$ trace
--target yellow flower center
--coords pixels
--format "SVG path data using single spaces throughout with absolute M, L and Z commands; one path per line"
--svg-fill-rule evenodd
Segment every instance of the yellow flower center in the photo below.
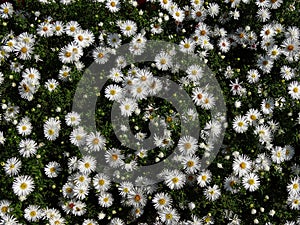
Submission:
M 176 184 L 177 183 L 179 182 L 179 179 L 176 177 L 175 176 L 172 180 L 172 182 Z
M 112 158 L 114 161 L 118 160 L 118 155 L 116 154 L 112 154 Z
M 184 146 L 184 148 L 188 150 L 189 149 L 192 147 L 191 143 L 185 143 Z
M 239 123 L 238 121 L 238 126 L 241 127 L 245 124 L 241 121 Z
M 4 206 L 1 208 L 1 212 L 5 213 L 8 212 L 8 207 L 6 206 Z
M 188 161 L 187 164 L 188 167 L 193 167 L 194 166 L 194 162 L 192 161 Z
M 244 162 L 240 163 L 240 167 L 241 169 L 245 169 L 247 165 L 245 164 L 247 163 Z
M 23 191 L 24 190 L 29 186 L 25 183 L 21 183 L 20 187 Z
M 30 214 L 31 217 L 34 217 L 38 214 L 34 211 L 31 211 Z
M 296 86 L 294 89 L 293 87 L 293 92 L 296 93 L 300 92 L 299 91 L 299 90 Z
M 28 49 L 26 47 L 22 47 L 21 50 L 22 53 L 25 54 L 27 53 Z
M 3 13 L 6 14 L 8 14 L 9 10 L 7 7 L 3 9 Z
M 141 196 L 137 194 L 138 195 L 135 195 L 134 199 L 137 203 L 138 202 L 141 200 Z
M 116 94 L 116 90 L 110 90 L 110 93 L 111 95 L 115 95 Z
M 252 185 L 255 183 L 255 180 L 253 179 L 249 179 L 248 182 L 251 186 Z
M 99 185 L 103 186 L 105 183 L 106 182 L 102 179 L 100 179 L 98 183 L 99 183 Z
M 170 213 L 167 213 L 169 214 L 165 214 L 167 215 L 165 216 L 167 220 L 171 220 L 173 217 L 174 216 Z
M 161 205 L 163 205 L 167 202 L 166 201 L 165 199 L 161 199 L 157 202 Z

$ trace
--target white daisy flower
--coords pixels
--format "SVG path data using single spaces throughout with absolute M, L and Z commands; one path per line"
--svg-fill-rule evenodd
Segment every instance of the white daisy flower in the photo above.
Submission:
M 260 181 L 258 176 L 254 173 L 250 173 L 248 174 L 247 174 L 243 177 L 242 182 L 242 183 L 245 189 L 250 191 L 251 192 L 255 191 L 259 188 L 260 184 Z
M 206 188 L 205 187 L 204 194 L 207 200 L 208 199 L 210 201 L 214 201 L 218 199 L 221 195 L 221 192 L 218 185 L 213 185 L 212 187 L 210 186 Z
M 22 164 L 22 163 L 18 158 L 14 157 L 13 158 L 9 158 L 5 163 L 4 167 L 5 173 L 9 175 L 9 176 L 13 176 L 18 175 L 19 172 L 21 168 Z
M 14 179 L 12 187 L 13 189 L 14 194 L 15 194 L 20 197 L 22 196 L 26 196 L 33 192 L 35 185 L 33 180 L 30 176 L 26 175 L 22 175 L 20 176 L 19 176 Z
M 45 166 L 44 171 L 47 177 L 52 178 L 54 178 L 58 176 L 58 175 L 62 170 L 60 164 L 54 161 L 50 162 Z

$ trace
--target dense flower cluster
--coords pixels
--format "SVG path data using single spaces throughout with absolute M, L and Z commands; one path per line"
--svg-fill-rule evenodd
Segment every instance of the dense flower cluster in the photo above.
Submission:
M 34 0 L 30 1 L 7 1 L 0 5 L 0 22 L 2 27 L 0 35 L 0 94 L 1 99 L 0 124 L 0 224 L 79 224 L 86 225 L 107 224 L 114 225 L 137 224 L 141 225 L 164 224 L 226 224 L 230 225 L 249 224 L 283 224 L 287 225 L 300 224 L 300 154 L 300 69 L 299 62 L 300 56 L 299 1 L 267 0 L 228 0 L 211 2 L 202 0 L 181 1 L 165 0 L 136 1 L 102 0 Z M 87 116 L 73 110 L 72 102 L 78 83 L 91 64 L 106 65 L 112 58 L 116 59 L 109 71 L 107 82 L 101 91 L 97 86 L 85 89 L 79 103 L 85 106 L 88 94 L 93 93 L 98 97 L 95 112 L 97 131 L 92 131 L 85 127 L 83 122 Z M 146 50 L 146 44 L 151 40 L 161 40 L 176 44 L 181 54 L 195 54 L 199 60 L 182 71 L 176 59 L 176 48 L 156 52 L 153 62 L 131 64 L 126 57 L 115 53 L 126 43 L 132 56 L 142 55 Z M 183 115 L 179 114 L 170 102 L 155 97 L 162 91 L 170 92 L 170 87 L 159 78 L 167 78 L 177 83 L 189 96 L 196 108 L 186 108 Z M 162 181 L 153 185 L 152 180 L 140 174 L 133 183 L 127 175 L 145 165 L 167 161 L 179 167 L 166 167 L 156 176 Z M 211 117 L 211 111 L 217 109 L 219 98 L 214 92 L 215 86 L 205 82 L 205 66 L 212 70 L 221 88 L 226 102 L 227 114 L 219 114 L 217 119 Z M 117 136 L 110 121 L 112 104 L 117 104 L 120 111 L 119 130 L 125 133 L 134 132 L 134 141 L 125 135 Z M 201 125 L 200 135 L 182 135 L 181 125 L 185 121 Z M 215 146 L 211 139 L 221 139 L 225 128 L 224 140 L 219 153 L 212 162 L 209 158 Z M 144 148 L 142 144 L 151 135 L 154 149 Z M 104 156 L 100 164 L 98 156 L 100 152 Z M 175 148 L 179 151 L 168 159 Z

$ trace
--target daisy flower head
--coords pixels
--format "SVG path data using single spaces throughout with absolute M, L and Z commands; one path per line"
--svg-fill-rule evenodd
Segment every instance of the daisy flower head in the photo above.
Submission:
M 241 177 L 249 173 L 252 167 L 252 162 L 248 156 L 244 155 L 238 155 L 234 160 L 232 166 L 235 175 Z
M 170 207 L 169 207 L 167 208 L 166 208 L 158 212 L 160 218 L 162 222 L 167 225 L 178 224 L 180 217 L 180 216 L 176 210 Z
M 292 99 L 296 99 L 296 100 L 300 99 L 300 86 L 299 82 L 295 81 L 291 82 L 288 86 L 288 92 Z
M 269 50 L 268 48 L 268 53 L 267 53 L 269 57 L 273 60 L 275 60 L 279 58 L 282 53 L 282 51 L 277 45 L 273 45 Z
M 211 201 L 215 201 L 216 200 L 221 196 L 221 192 L 219 186 L 217 185 L 213 185 L 212 187 L 210 186 L 206 187 L 204 191 L 204 194 L 207 200 Z
M 213 95 L 208 93 L 207 93 L 205 94 L 204 94 L 202 103 L 201 104 L 201 108 L 206 109 L 204 110 L 209 110 L 213 108 L 215 105 L 215 99 Z
M 22 157 L 27 158 L 28 158 L 36 154 L 38 148 L 37 144 L 34 140 L 28 139 L 23 139 L 25 140 L 21 140 L 19 144 L 19 153 Z
M 49 89 L 47 90 L 51 92 L 53 91 L 57 88 L 59 84 L 57 80 L 53 79 L 49 79 L 45 84 L 45 88 Z
M 58 175 L 62 170 L 62 169 L 59 163 L 54 161 L 53 161 L 51 162 L 50 162 L 45 166 L 44 171 L 47 177 L 50 178 L 54 178 L 58 176 Z
M 54 32 L 54 28 L 52 24 L 48 22 L 43 22 L 39 24 L 37 30 L 37 34 L 41 36 L 42 37 L 49 37 L 53 36 Z
M 56 140 L 59 136 L 59 133 L 61 128 L 61 124 L 60 120 L 55 118 L 51 117 L 44 123 L 44 135 L 48 140 L 52 141 Z
M 53 27 L 54 35 L 59 36 L 63 35 L 65 31 L 65 24 L 64 26 L 63 22 L 59 21 L 55 21 L 55 24 L 54 22 Z
M 109 33 L 107 37 L 107 40 L 108 46 L 109 44 L 112 48 L 116 48 L 120 47 L 120 46 L 122 42 L 121 38 L 120 37 L 121 35 L 117 33 Z
M 147 201 L 147 199 L 144 190 L 141 188 L 133 188 L 128 194 L 127 198 L 128 200 L 128 204 L 135 207 L 144 207 L 146 205 Z
M 114 218 L 110 221 L 109 225 L 125 225 L 125 222 L 119 218 Z
M 187 172 L 185 173 L 191 174 L 195 174 L 200 168 L 200 160 L 197 156 L 189 155 L 191 156 L 187 156 L 183 157 L 181 162 L 184 167 L 184 170 Z
M 111 51 L 109 48 L 101 47 L 96 47 L 93 51 L 93 57 L 96 63 L 101 64 L 105 64 L 109 59 Z
M 256 18 L 257 17 L 259 21 L 264 22 L 268 21 L 270 19 L 271 15 L 271 13 L 269 9 L 265 8 L 259 8 L 257 12 Z M 265 0 L 264 2 L 266 2 Z
M 97 131 L 95 132 L 96 133 L 92 132 L 86 136 L 86 144 L 89 150 L 91 151 L 95 151 L 97 152 L 103 149 L 105 149 L 104 148 L 106 144 L 106 140 L 104 136 L 100 134 L 101 133 Z
M 185 14 L 183 10 L 177 7 L 176 7 L 171 10 L 171 14 L 173 18 L 175 21 L 180 23 L 184 20 L 185 16 Z
M 288 80 L 292 79 L 295 75 L 294 69 L 292 69 L 292 68 L 285 65 L 281 67 L 280 70 L 280 74 L 283 79 Z
M 138 105 L 135 99 L 127 98 L 125 98 L 120 105 L 121 115 L 127 117 L 131 116 L 133 112 L 137 109 Z
M 300 179 L 297 175 L 297 177 L 291 178 L 289 184 L 288 183 L 287 188 L 289 195 L 299 195 L 300 193 Z
M 273 68 L 274 60 L 268 56 L 262 56 L 260 57 L 259 58 L 257 62 L 257 67 L 258 65 L 259 69 L 261 69 L 264 74 L 268 74 L 270 73 L 272 68 Z
M 233 129 L 238 133 L 243 133 L 247 131 L 249 125 L 247 121 L 247 117 L 245 116 L 244 116 L 238 115 L 240 116 L 236 116 L 233 121 Z
M 196 82 L 200 80 L 203 76 L 203 70 L 200 65 L 198 65 L 194 64 L 194 65 L 189 66 L 186 71 L 188 79 L 192 81 L 192 82 Z
M 89 194 L 89 190 L 90 190 L 88 185 L 75 185 L 73 189 L 74 197 L 77 199 L 81 200 L 85 199 L 88 195 Z
M 33 68 L 26 68 L 22 73 L 22 77 L 25 79 L 32 80 L 34 82 L 39 80 L 40 78 L 40 73 L 37 69 Z
M 105 97 L 109 99 L 111 101 L 120 101 L 122 97 L 123 91 L 121 87 L 117 85 L 113 84 L 109 85 L 105 88 Z
M 67 23 L 65 27 L 65 32 L 66 30 L 67 35 L 72 36 L 79 30 L 81 29 L 81 28 L 78 22 L 76 21 L 71 21 Z
M 160 211 L 166 208 L 171 207 L 172 203 L 172 198 L 168 195 L 170 194 L 163 193 L 159 192 L 161 193 L 156 193 L 153 199 L 152 200 L 153 203 L 155 208 L 156 209 Z
M 245 189 L 250 191 L 251 192 L 255 191 L 259 188 L 260 184 L 260 181 L 258 176 L 254 173 L 250 173 L 248 174 L 247 174 L 243 177 L 242 182 L 242 183 Z
M 223 53 L 225 53 L 229 51 L 231 46 L 231 45 L 228 39 L 226 38 L 221 38 L 218 43 L 218 46 Z
M 27 117 L 23 117 L 20 121 L 17 126 L 17 130 L 20 135 L 24 136 L 28 136 L 32 132 L 32 128 L 33 128 L 29 118 Z
M 0 15 L 3 19 L 7 19 L 11 17 L 13 15 L 14 11 L 13 5 L 9 2 L 5 2 L 1 4 L 0 7 Z
M 255 127 L 254 134 L 258 135 L 259 139 L 260 142 L 263 143 L 270 143 L 272 139 L 272 134 L 270 128 L 265 125 L 261 124 L 263 125 L 258 125 Z
M 127 195 L 133 190 L 134 186 L 131 182 L 123 181 L 118 188 L 119 194 L 123 197 L 129 196 Z
M 230 80 L 231 85 L 230 83 L 231 90 L 233 94 L 233 95 L 237 95 L 242 96 L 244 92 L 245 93 L 246 92 L 245 88 L 243 88 L 241 84 L 244 82 L 239 82 L 239 81 L 238 77 L 236 80 L 235 78 L 235 82 L 231 81 Z
M 119 68 L 112 68 L 109 73 L 108 77 L 114 81 L 115 82 L 121 82 L 123 79 L 124 74 L 122 72 Z
M 114 200 L 112 194 L 105 192 L 101 192 L 98 198 L 99 205 L 102 207 L 107 208 L 108 208 L 112 205 Z
M 60 79 L 62 81 L 67 81 L 70 76 L 71 68 L 65 65 L 64 64 L 60 70 L 59 69 L 58 79 Z
M 124 160 L 124 156 L 121 154 L 121 150 L 114 148 L 113 148 L 109 149 L 109 150 L 105 152 L 105 157 L 106 161 L 109 165 L 110 166 L 114 168 L 116 168 L 122 166 L 124 163 L 123 158 Z
M 240 190 L 238 188 L 240 181 L 241 180 L 237 177 L 233 175 L 226 177 L 224 181 L 224 186 L 225 190 L 230 192 L 232 193 L 236 193 Z
M 7 200 L 0 200 L 0 216 L 3 217 L 3 216 L 8 214 L 9 212 L 10 214 L 11 208 L 11 202 Z
M 271 158 L 274 163 L 279 164 L 285 161 L 285 152 L 284 152 L 282 147 L 278 146 L 276 146 L 272 148 L 271 151 Z
M 205 171 L 200 172 L 197 178 L 197 183 L 198 183 L 200 187 L 206 187 L 210 182 L 212 177 L 212 173 L 208 170 L 203 170 Z
M 106 8 L 111 12 L 114 13 L 119 11 L 120 9 L 120 2 L 117 0 L 107 0 L 106 4 Z
M 80 114 L 79 114 L 76 112 L 68 112 L 70 113 L 66 114 L 65 119 L 66 124 L 69 126 L 75 127 L 79 125 L 81 121 L 81 119 Z
M 287 198 L 287 202 L 291 209 L 298 210 L 300 210 L 300 195 L 298 194 L 296 195 L 289 195 L 288 200 Z
M 156 67 L 160 70 L 166 71 L 167 70 L 172 66 L 172 61 L 170 55 L 163 51 L 154 57 L 156 58 L 154 59 Z
M 176 190 L 180 189 L 184 186 L 186 179 L 185 175 L 181 172 L 177 170 L 173 170 L 168 172 L 164 175 L 164 181 L 167 186 L 172 190 Z
M 179 139 L 178 144 L 179 151 L 184 155 L 191 155 L 195 153 L 197 151 L 198 147 L 198 140 L 195 138 L 191 136 L 184 136 Z
M 264 115 L 265 114 L 271 114 L 273 111 L 275 104 L 274 105 L 274 100 L 271 98 L 266 98 L 268 99 L 263 99 L 262 103 L 261 104 L 261 109 Z
M 38 80 L 34 80 L 29 78 L 24 78 L 20 83 L 18 88 L 21 98 L 25 99 L 29 101 L 33 100 L 34 95 L 37 91 L 39 87 L 39 82 Z
M 72 144 L 78 147 L 82 146 L 86 143 L 86 139 L 87 133 L 82 126 L 80 126 L 75 128 L 74 128 L 70 135 L 70 140 Z
M 135 35 L 135 34 L 137 30 L 137 26 L 135 22 L 131 20 L 125 20 L 127 21 L 123 21 L 120 25 L 121 33 L 126 37 L 130 37 L 134 35 Z
M 259 110 L 251 108 L 250 108 L 246 114 L 247 121 L 252 125 L 256 123 L 260 118 L 261 116 L 261 112 L 260 114 Z
M 196 46 L 196 44 L 194 40 L 189 38 L 190 39 L 186 38 L 185 39 L 181 41 L 179 45 L 180 49 L 180 51 L 182 51 L 184 53 L 193 53 Z
M 27 221 L 32 222 L 36 222 L 43 217 L 43 212 L 40 208 L 39 206 L 35 205 L 29 205 L 26 209 L 25 207 L 24 213 L 24 217 Z
M 14 50 L 16 53 L 18 57 L 19 58 L 23 60 L 27 60 L 31 58 L 33 51 L 33 44 L 28 43 L 24 42 L 17 42 L 15 47 Z
M 95 171 L 97 163 L 96 159 L 94 157 L 86 155 L 87 156 L 83 156 L 78 162 L 78 168 L 81 173 L 85 174 L 89 174 L 94 171 Z
M 247 81 L 250 83 L 257 83 L 259 80 L 260 76 L 259 72 L 255 69 L 252 69 L 248 71 L 247 74 Z
M 197 106 L 201 106 L 203 101 L 204 97 L 207 93 L 204 89 L 205 88 L 197 87 L 193 89 L 192 94 L 192 98 L 194 102 Z
M 149 94 L 147 85 L 139 81 L 140 82 L 134 82 L 133 85 L 130 86 L 130 92 L 133 98 L 137 100 L 145 99 L 147 96 Z
M 220 8 L 218 4 L 216 3 L 209 3 L 208 6 L 207 11 L 210 17 L 211 16 L 213 18 L 219 14 L 220 10 Z
M 170 6 L 172 2 L 172 0 L 159 0 L 159 1 L 161 8 L 165 9 L 165 10 L 169 9 Z
M 12 176 L 18 175 L 19 171 L 20 171 L 22 164 L 22 163 L 18 158 L 14 157 L 10 158 L 5 162 L 4 168 L 5 172 L 7 175 Z
M 93 185 L 96 190 L 100 192 L 103 192 L 108 191 L 111 185 L 111 181 L 109 177 L 106 175 L 102 173 L 100 173 L 94 176 L 92 182 L 93 180 Z
M 291 38 L 287 38 L 289 39 L 284 40 L 281 46 L 282 48 L 282 54 L 285 55 L 287 60 L 290 61 L 294 61 L 298 60 L 299 56 L 299 51 L 300 45 L 299 47 L 299 42 L 298 40 L 294 40 Z
M 33 192 L 35 185 L 33 180 L 30 176 L 26 175 L 22 175 L 20 176 L 19 176 L 14 179 L 12 187 L 13 189 L 14 194 L 15 194 L 20 197 L 22 196 L 26 196 Z
M 68 182 L 64 184 L 62 188 L 62 193 L 65 198 L 67 198 L 72 199 L 74 196 L 74 187 L 75 187 L 74 183 Z
M 294 157 L 295 153 L 295 149 L 290 145 L 287 145 L 283 147 L 283 150 L 285 154 L 285 160 L 288 161 L 292 159 Z

